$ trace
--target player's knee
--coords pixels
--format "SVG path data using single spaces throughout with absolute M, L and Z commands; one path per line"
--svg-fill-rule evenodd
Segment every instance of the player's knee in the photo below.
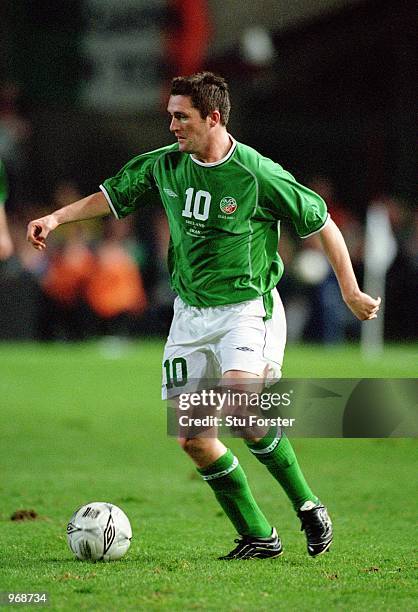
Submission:
M 205 440 L 200 438 L 179 438 L 179 443 L 182 448 L 187 454 L 192 455 L 198 452 L 202 451 L 205 446 Z
M 178 440 L 181 447 L 191 458 L 195 459 L 199 459 L 205 456 L 209 452 L 211 451 L 211 444 L 212 440 L 204 438 L 179 438 Z
M 187 439 L 187 438 L 182 437 L 178 437 L 177 440 L 178 443 L 183 450 L 185 450 Z

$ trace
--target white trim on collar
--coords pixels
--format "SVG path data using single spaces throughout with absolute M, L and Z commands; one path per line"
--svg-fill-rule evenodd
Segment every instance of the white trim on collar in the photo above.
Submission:
M 227 154 L 221 159 L 217 161 L 213 162 L 203 162 L 194 157 L 194 155 L 193 154 L 189 155 L 193 162 L 201 166 L 206 167 L 211 167 L 219 165 L 223 163 L 229 159 L 232 155 L 236 148 L 237 143 L 235 139 L 229 134 L 228 135 L 230 140 L 232 144 Z

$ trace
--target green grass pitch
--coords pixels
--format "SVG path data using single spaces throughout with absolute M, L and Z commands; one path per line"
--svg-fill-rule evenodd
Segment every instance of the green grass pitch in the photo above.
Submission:
M 334 520 L 335 542 L 329 554 L 310 560 L 305 551 L 305 538 L 283 492 L 238 439 L 230 442 L 246 470 L 255 495 L 283 539 L 285 554 L 276 560 L 224 563 L 216 559 L 232 547 L 235 535 L 227 519 L 222 515 L 208 486 L 198 478 L 190 462 L 166 434 L 165 408 L 159 397 L 162 342 L 139 342 L 118 354 L 117 349 L 99 344 L 68 346 L 0 345 L 0 391 L 1 413 L 0 444 L 1 502 L 0 513 L 0 591 L 49 592 L 51 610 L 369 610 L 416 610 L 412 536 L 416 502 L 415 473 L 416 440 L 408 439 L 369 440 L 299 439 L 293 443 L 310 484 L 327 505 Z M 110 501 L 122 507 L 130 518 L 134 534 L 131 550 L 123 560 L 107 564 L 76 561 L 66 546 L 65 526 L 75 507 L 95 500 Z M 356 348 L 288 347 L 284 374 L 288 376 L 403 377 L 416 375 L 416 350 L 412 347 L 390 347 L 381 361 L 363 364 Z M 17 509 L 34 509 L 40 517 L 35 521 L 11 522 L 10 516 Z

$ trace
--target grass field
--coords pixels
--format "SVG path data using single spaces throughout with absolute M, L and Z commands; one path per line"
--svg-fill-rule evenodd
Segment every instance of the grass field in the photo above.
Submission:
M 416 610 L 417 592 L 413 562 L 413 525 L 416 512 L 416 441 L 411 439 L 367 440 L 311 439 L 295 440 L 294 445 L 312 487 L 327 504 L 334 521 L 335 541 L 331 553 L 314 560 L 305 553 L 305 538 L 284 494 L 238 439 L 230 441 L 248 475 L 257 500 L 282 537 L 286 553 L 277 560 L 224 563 L 216 559 L 232 547 L 235 534 L 205 484 L 199 479 L 189 460 L 178 450 L 175 440 L 166 436 L 165 405 L 159 400 L 161 343 L 141 342 L 121 352 L 100 344 L 68 346 L 0 345 L 0 392 L 1 402 L 0 455 L 1 486 L 0 535 L 0 591 L 48 591 L 52 610 L 377 610 Z M 122 507 L 130 518 L 134 534 L 131 550 L 123 560 L 111 564 L 78 562 L 66 546 L 65 526 L 75 507 L 94 500 L 110 501 Z M 391 347 L 380 362 L 362 363 L 357 348 L 329 349 L 314 347 L 288 347 L 285 376 L 403 377 L 416 375 L 417 356 L 414 347 Z M 17 509 L 34 509 L 40 517 L 35 521 L 12 522 L 9 517 Z

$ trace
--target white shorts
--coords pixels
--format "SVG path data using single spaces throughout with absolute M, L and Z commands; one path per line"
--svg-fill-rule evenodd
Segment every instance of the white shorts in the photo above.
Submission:
M 241 303 L 223 306 L 200 308 L 189 306 L 177 297 L 174 304 L 174 315 L 164 352 L 162 374 L 162 399 L 174 397 L 182 393 L 195 391 L 198 387 L 197 382 L 205 380 L 217 380 L 228 370 L 240 370 L 272 381 L 280 379 L 286 338 L 286 323 L 284 310 L 278 291 L 273 289 L 273 309 L 272 318 L 264 321 L 265 311 L 262 297 Z

